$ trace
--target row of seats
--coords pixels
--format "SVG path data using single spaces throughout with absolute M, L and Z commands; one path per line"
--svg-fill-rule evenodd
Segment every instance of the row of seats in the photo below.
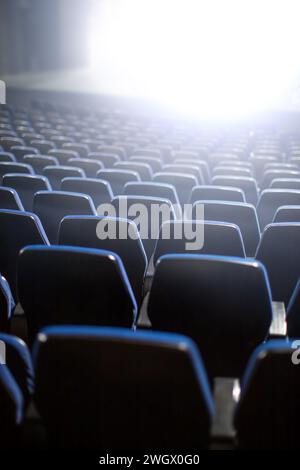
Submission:
M 188 203 L 191 199 L 191 193 L 194 187 L 213 186 L 240 189 L 244 194 L 244 201 L 257 206 L 260 194 L 266 189 L 299 190 L 300 172 L 295 170 L 269 170 L 265 172 L 265 179 L 266 183 L 261 185 L 261 191 L 259 191 L 256 180 L 252 177 L 237 174 L 242 172 L 239 167 L 224 166 L 215 168 L 212 178 L 204 178 L 200 167 L 196 159 L 194 164 L 172 164 L 165 165 L 157 171 L 153 171 L 150 165 L 145 163 L 125 161 L 115 163 L 112 168 L 103 162 L 103 157 L 99 154 L 99 160 L 85 159 L 70 159 L 66 165 L 55 164 L 51 161 L 52 157 L 35 155 L 24 156 L 24 163 L 0 162 L 0 179 L 9 174 L 33 175 L 46 177 L 54 190 L 60 189 L 62 180 L 66 178 L 78 177 L 97 178 L 109 182 L 115 194 L 123 194 L 127 183 L 134 182 L 149 182 L 167 184 L 174 186 L 177 192 L 180 203 Z M 5 159 L 7 154 L 3 152 Z M 35 178 L 38 180 L 43 178 Z
M 63 327 L 54 326 L 40 332 L 34 345 L 33 362 L 26 346 L 21 340 L 0 332 L 0 340 L 6 343 L 6 365 L 0 365 L 1 423 L 1 447 L 15 448 L 20 443 L 25 414 L 32 397 L 43 420 L 47 433 L 47 445 L 56 448 L 85 448 L 135 451 L 154 450 L 198 450 L 209 446 L 213 421 L 217 411 L 201 356 L 191 339 L 175 334 L 135 332 L 117 328 Z M 232 421 L 236 432 L 236 443 L 240 449 L 291 449 L 299 447 L 298 436 L 299 404 L 298 406 L 299 384 L 298 366 L 292 362 L 293 355 L 298 354 L 292 342 L 276 340 L 261 346 L 254 351 L 241 382 L 241 392 L 233 411 Z
M 104 218 L 88 215 L 86 216 L 66 216 L 61 222 L 58 237 L 58 242 L 63 245 L 78 246 L 112 251 L 118 254 L 122 260 L 139 304 L 143 296 L 143 285 L 150 258 L 145 250 L 147 246 L 141 238 L 136 226 L 132 221 L 115 218 Z M 190 250 L 191 234 L 200 234 L 198 242 L 204 240 L 197 248 L 197 253 L 230 256 L 245 257 L 246 252 L 241 233 L 237 225 L 221 222 L 196 222 L 184 223 L 177 221 L 165 221 L 162 225 L 153 249 L 154 254 L 153 259 L 155 266 L 161 256 L 172 253 L 183 254 L 194 253 Z M 272 290 L 273 301 L 283 301 L 287 305 L 300 275 L 299 243 L 300 229 L 300 223 L 277 223 L 268 226 L 264 232 L 255 257 L 257 261 L 262 262 L 267 270 Z M 17 259 L 20 250 L 28 245 L 42 244 L 49 245 L 49 240 L 37 216 L 31 213 L 18 211 L 0 210 L 0 271 L 8 280 L 13 293 L 17 301 L 16 276 Z M 111 229 L 116 237 L 107 237 L 99 236 L 99 230 Z M 125 238 L 119 237 L 119 233 L 131 234 Z M 177 233 L 181 234 L 179 239 Z
M 7 107 L 0 107 L 0 247 L 0 329 L 0 339 L 18 342 L 17 350 L 24 349 L 22 371 L 27 370 L 28 380 L 25 386 L 8 356 L 7 366 L 0 366 L 0 388 L 3 392 L 5 406 L 0 405 L 0 418 L 4 423 L 5 442 L 11 445 L 18 438 L 27 408 L 34 403 L 46 428 L 49 444 L 54 447 L 90 447 L 104 449 L 206 449 L 212 441 L 212 427 L 219 409 L 225 410 L 226 403 L 219 404 L 213 397 L 218 377 L 240 379 L 241 390 L 231 418 L 239 448 L 297 447 L 297 368 L 292 360 L 294 349 L 293 339 L 300 337 L 299 307 L 300 303 L 299 261 L 300 205 L 299 199 L 300 139 L 298 135 L 240 130 L 236 133 L 205 129 L 114 112 L 95 112 L 38 106 L 34 109 L 18 110 Z M 24 312 L 33 362 L 25 345 L 10 336 L 18 308 Z M 129 209 L 142 202 L 148 208 L 146 236 L 130 214 L 123 218 L 122 207 L 126 203 Z M 287 330 L 280 341 L 272 341 L 279 303 L 285 304 Z M 168 215 L 161 214 L 155 236 L 149 237 L 153 223 L 151 211 L 155 204 L 168 208 Z M 179 206 L 189 202 L 193 205 L 188 219 L 183 221 Z M 200 245 L 194 252 L 190 247 L 192 234 L 200 233 Z M 103 238 L 103 228 L 115 233 L 115 237 Z M 129 233 L 133 235 L 124 239 L 120 234 Z
M 126 197 L 127 207 L 137 203 L 141 203 L 148 207 L 153 204 L 167 204 L 175 218 L 182 218 L 180 208 L 176 203 L 177 199 L 173 186 L 145 183 L 128 183 L 125 187 L 125 196 L 113 196 L 110 185 L 103 180 L 72 178 L 63 179 L 60 191 L 50 191 L 49 183 L 45 178 L 32 176 L 22 176 L 14 174 L 8 174 L 3 179 L 3 185 L 0 189 L 0 208 L 4 209 L 32 211 L 38 215 L 44 223 L 49 239 L 53 242 L 57 241 L 58 226 L 64 215 L 95 215 L 99 207 L 98 214 L 102 215 L 101 206 L 111 202 L 118 209 L 120 202 Z M 251 204 L 236 201 L 240 193 L 225 188 L 201 187 L 194 187 L 190 200 L 193 207 L 191 218 L 197 220 L 197 206 L 203 204 L 205 220 L 223 221 L 237 224 L 241 230 L 246 250 L 248 256 L 254 256 L 256 250 L 259 243 L 261 233 L 270 223 L 288 221 L 299 222 L 300 191 L 273 189 L 264 191 L 261 196 L 256 210 Z M 221 201 L 221 197 L 226 199 Z

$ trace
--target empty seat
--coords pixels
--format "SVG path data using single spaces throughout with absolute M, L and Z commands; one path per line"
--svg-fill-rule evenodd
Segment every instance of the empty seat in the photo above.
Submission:
M 24 208 L 17 192 L 15 189 L 8 187 L 0 186 L 0 209 L 19 210 L 23 212 Z
M 118 255 L 109 251 L 67 246 L 29 246 L 21 250 L 18 261 L 18 290 L 20 301 L 26 315 L 30 340 L 32 341 L 39 330 L 46 325 L 67 324 L 122 326 L 131 328 L 136 318 L 137 310 L 136 302 L 123 265 Z
M 0 360 L 0 394 L 1 398 L 0 407 L 0 418 L 1 422 L 0 435 L 2 449 L 19 449 L 21 445 L 22 427 L 27 405 L 33 393 L 33 384 L 34 374 L 30 354 L 24 342 L 18 338 L 4 333 L 0 333 L 0 338 L 1 344 L 5 345 L 5 357 L 6 363 L 4 364 Z
M 172 164 L 163 165 L 162 172 L 163 173 L 167 172 L 168 173 L 175 173 L 191 175 L 195 177 L 198 185 L 204 184 L 205 181 L 201 170 L 198 166 L 189 164 L 174 164 L 176 163 Z
M 110 145 L 104 146 L 102 145 L 98 147 L 97 152 L 104 154 L 109 154 L 116 155 L 122 160 L 124 160 L 126 156 L 126 154 L 123 148 L 122 147 L 112 146 L 108 146 Z
M 245 252 L 242 237 L 239 229 L 236 225 L 222 222 L 203 221 L 205 222 L 195 221 L 167 221 L 162 224 L 156 245 L 154 255 L 154 264 L 163 255 L 172 253 L 181 254 L 186 253 L 195 254 L 208 254 L 230 256 L 245 257 Z
M 14 146 L 24 145 L 24 143 L 23 139 L 13 136 L 9 136 L 7 131 L 4 132 L 8 135 L 6 136 L 1 136 L 1 133 L 0 136 L 0 144 L 2 148 L 6 151 L 10 152 L 11 147 Z
M 246 449 L 271 449 L 282 450 L 299 448 L 299 422 L 300 414 L 299 399 L 300 387 L 298 362 L 293 363 L 293 353 L 297 360 L 299 356 L 292 341 L 277 340 L 268 342 L 257 349 L 251 358 L 242 382 L 240 399 L 235 412 L 235 424 L 239 447 Z
M 152 178 L 153 174 L 152 169 L 149 165 L 145 163 L 125 161 L 121 161 L 114 164 L 114 168 L 117 169 L 123 170 L 123 169 L 136 172 L 141 177 L 139 178 L 143 181 L 150 181 Z
M 174 208 L 170 201 L 166 199 L 142 196 L 119 196 L 112 199 L 112 204 L 115 210 L 115 214 L 108 214 L 109 215 L 129 219 L 134 221 L 138 227 L 139 231 L 148 260 L 150 260 L 155 248 L 156 240 L 159 234 L 160 227 L 163 222 L 169 220 L 174 220 L 176 216 Z M 105 214 L 98 214 L 101 215 L 107 215 Z
M 87 177 L 92 178 L 96 177 L 98 171 L 104 168 L 104 165 L 100 162 L 92 159 L 84 158 L 76 158 L 74 159 L 70 159 L 66 165 L 68 166 L 75 167 L 82 169 Z
M 85 175 L 84 171 L 80 168 L 64 166 L 46 166 L 43 171 L 43 175 L 47 177 L 50 183 L 53 190 L 60 190 L 62 179 L 69 177 L 84 177 Z
M 80 158 L 87 158 L 88 155 L 90 151 L 89 147 L 85 144 L 68 142 L 66 143 L 64 143 L 62 147 L 63 150 L 67 150 L 77 152 Z
M 243 203 L 213 201 L 201 201 L 199 202 L 195 202 L 193 206 L 193 219 L 196 219 L 196 204 L 204 204 L 204 216 L 205 220 L 218 221 L 232 223 L 236 225 L 240 228 L 247 256 L 254 257 L 260 238 L 260 233 L 258 221 L 254 205 Z
M 120 158 L 118 155 L 100 153 L 96 152 L 92 152 L 88 154 L 88 158 L 90 159 L 94 159 L 97 161 L 101 162 L 105 169 L 106 168 L 113 168 L 115 164 L 116 163 L 122 160 Z
M 143 281 L 147 265 L 147 259 L 141 239 L 136 226 L 133 222 L 125 219 L 109 218 L 87 216 L 83 217 L 79 216 L 70 216 L 64 218 L 61 223 L 59 234 L 59 244 L 101 249 L 111 251 L 119 255 L 123 263 L 131 285 L 136 299 L 140 304 L 142 297 L 142 293 Z
M 133 157 L 137 157 L 154 158 L 158 160 L 161 160 L 162 156 L 160 150 L 158 149 L 141 148 L 137 148 L 132 152 L 131 156 Z
M 178 158 L 174 160 L 175 165 L 176 164 L 189 165 L 197 166 L 201 172 L 204 180 L 204 184 L 209 184 L 210 182 L 210 172 L 209 167 L 207 162 L 203 160 L 190 159 L 186 158 Z
M 38 150 L 36 148 L 27 146 L 12 146 L 10 149 L 10 153 L 11 151 L 19 162 L 23 162 L 23 159 L 25 155 L 34 154 L 38 154 Z
M 270 185 L 271 190 L 272 189 L 285 189 L 300 190 L 300 178 L 276 178 L 274 179 L 273 179 Z
M 46 190 L 51 190 L 51 187 L 46 177 L 39 176 L 35 175 L 8 174 L 3 177 L 3 186 L 10 188 L 14 188 L 17 192 L 19 196 L 23 206 L 26 211 L 32 211 L 33 205 L 34 194 L 39 191 Z
M 257 184 L 255 179 L 250 177 L 228 176 L 214 176 L 212 179 L 212 184 L 219 186 L 225 186 L 239 188 L 243 191 L 247 202 L 256 206 L 258 199 L 258 189 Z
M 54 166 L 59 164 L 57 158 L 43 155 L 27 155 L 23 157 L 23 162 L 30 165 L 34 170 L 35 173 L 42 176 L 44 168 L 48 166 Z
M 228 176 L 247 177 L 251 177 L 252 173 L 250 169 L 248 168 L 237 166 L 228 166 L 224 165 L 226 166 L 218 166 L 214 167 L 213 172 L 213 176 Z
M 300 171 L 286 170 L 279 170 L 271 169 L 273 170 L 268 170 L 264 172 L 262 180 L 260 186 L 262 190 L 271 187 L 271 182 L 275 179 L 281 178 L 279 179 L 286 178 L 284 179 L 292 178 L 290 179 L 300 178 Z
M 4 341 L 6 352 L 5 356 L 6 363 L 6 367 L 11 373 L 22 394 L 23 409 L 24 411 L 32 398 L 34 385 L 34 372 L 30 353 L 26 345 L 23 340 L 13 335 L 0 332 L 0 341 Z M 1 363 L 0 368 L 3 366 Z
M 126 170 L 107 169 L 105 170 L 100 170 L 97 174 L 98 178 L 109 182 L 111 186 L 112 190 L 115 195 L 122 195 L 124 191 L 124 187 L 126 183 L 136 181 L 141 181 L 139 176 L 137 172 Z
M 61 191 L 74 192 L 86 194 L 90 196 L 94 203 L 96 209 L 101 204 L 109 203 L 113 197 L 113 193 L 110 184 L 106 181 L 97 179 L 87 178 L 78 178 L 63 178 L 61 185 Z
M 297 164 L 287 163 L 269 163 L 265 165 L 264 170 L 265 172 L 271 170 L 286 170 L 299 171 L 299 167 Z
M 135 155 L 137 156 L 131 156 L 129 159 L 129 161 L 146 164 L 150 166 L 152 170 L 153 173 L 160 172 L 162 168 L 161 160 L 158 158 L 147 156 L 141 156 Z
M 188 174 L 184 174 L 171 172 L 162 172 L 156 173 L 153 177 L 153 182 L 170 184 L 174 186 L 177 192 L 180 204 L 188 203 L 193 187 L 198 185 L 197 180 L 194 176 Z
M 48 156 L 56 158 L 60 165 L 64 166 L 68 163 L 70 159 L 80 158 L 79 157 L 79 153 L 76 151 L 64 149 L 53 149 L 48 152 Z
M 165 451 L 174 448 L 181 450 L 206 448 L 208 446 L 210 426 L 214 413 L 214 406 L 202 360 L 193 343 L 183 336 L 141 332 L 134 333 L 121 329 L 74 327 L 53 327 L 45 329 L 38 337 L 35 352 L 35 361 L 37 378 L 36 403 L 47 429 L 50 442 L 54 448 L 88 448 L 104 450 L 141 451 L 145 449 L 158 449 Z M 89 386 L 83 386 L 82 380 L 78 380 L 78 371 L 82 371 Z M 184 404 L 184 413 L 178 413 L 178 403 Z
M 289 301 L 300 275 L 300 249 L 299 251 L 300 223 L 277 223 L 267 226 L 262 235 L 261 241 L 257 251 L 256 258 L 264 264 L 267 270 L 272 290 L 273 300 L 283 302 L 287 305 Z
M 13 154 L 9 152 L 0 151 L 0 162 L 16 162 L 16 160 Z
M 30 146 L 31 146 L 35 148 L 40 152 L 38 153 L 44 154 L 48 153 L 51 150 L 55 148 L 55 144 L 51 141 L 50 140 L 38 139 L 34 139 L 30 141 Z
M 49 242 L 38 217 L 31 213 L 9 210 L 0 210 L 0 272 L 8 281 L 14 298 L 17 302 L 16 278 L 17 260 L 19 252 L 24 246 L 31 244 L 48 244 Z
M 4 277 L 0 273 L 0 332 L 6 332 L 10 331 L 10 321 L 15 307 L 15 303 L 8 283 Z
M 96 210 L 92 200 L 88 195 L 84 194 L 58 191 L 39 191 L 34 195 L 33 211 L 40 219 L 51 243 L 56 243 L 58 239 L 59 226 L 63 218 L 69 215 L 96 215 Z
M 256 178 L 259 182 L 260 182 L 263 176 L 265 166 L 270 163 L 274 163 L 279 162 L 278 158 L 274 156 L 252 156 L 249 161 L 252 163 L 254 170 Z
M 176 190 L 172 185 L 160 183 L 148 182 L 142 182 L 138 183 L 134 182 L 128 182 L 124 187 L 124 195 L 129 195 L 156 197 L 167 199 L 173 204 L 179 204 L 178 196 Z
M 273 222 L 273 223 L 292 222 L 296 222 L 300 223 L 300 205 L 298 206 L 282 206 L 278 208 L 274 217 Z
M 152 284 L 148 306 L 148 316 L 154 329 L 164 331 L 179 332 L 193 338 L 197 343 L 202 353 L 210 377 L 221 376 L 238 377 L 242 374 L 252 350 L 266 338 L 272 319 L 272 302 L 267 275 L 263 266 L 260 262 L 230 257 L 184 254 L 186 255 L 166 255 L 158 260 Z
M 219 162 L 219 165 L 223 167 L 236 167 L 247 168 L 253 171 L 253 166 L 251 162 L 247 161 L 229 160 L 224 160 Z
M 34 174 L 34 172 L 31 166 L 26 164 L 16 163 L 4 162 L 0 162 L 0 184 L 1 184 L 3 176 L 6 174 L 10 173 L 27 174 Z
M 272 222 L 277 211 L 279 207 L 289 205 L 300 205 L 300 191 L 291 190 L 273 189 L 267 189 L 261 193 L 257 207 L 257 213 L 262 232 L 266 226 Z
M 212 185 L 210 186 L 195 186 L 191 192 L 190 203 L 192 204 L 196 201 L 206 200 L 221 201 L 246 202 L 244 193 L 241 189 L 232 187 L 231 188 L 224 186 L 216 186 Z

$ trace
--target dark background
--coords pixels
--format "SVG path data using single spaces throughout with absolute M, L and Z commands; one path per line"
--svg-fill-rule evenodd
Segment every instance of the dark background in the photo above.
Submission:
M 23 72 L 40 72 L 64 68 L 80 67 L 86 65 L 86 59 L 87 23 L 92 1 L 90 0 L 0 0 L 0 75 L 13 74 Z

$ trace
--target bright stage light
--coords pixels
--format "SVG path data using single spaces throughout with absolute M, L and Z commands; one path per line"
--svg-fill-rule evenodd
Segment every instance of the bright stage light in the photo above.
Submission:
M 113 0 L 98 1 L 99 10 L 94 12 L 94 27 L 91 31 L 90 43 L 93 50 L 93 62 L 99 74 L 107 67 L 118 79 L 123 92 L 157 101 L 180 113 L 210 118 L 237 117 L 280 106 L 300 76 L 300 64 L 298 53 L 300 42 L 300 30 L 299 26 L 300 0 Z

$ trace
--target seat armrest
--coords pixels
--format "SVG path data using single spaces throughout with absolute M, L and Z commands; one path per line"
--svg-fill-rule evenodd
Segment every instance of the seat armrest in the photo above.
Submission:
M 275 338 L 280 338 L 285 337 L 287 333 L 286 316 L 286 311 L 284 303 L 282 302 L 273 301 L 272 303 L 273 313 L 273 320 L 270 327 L 269 333 L 270 337 Z
M 239 380 L 234 378 L 230 378 L 216 377 L 214 380 L 214 395 L 215 409 L 216 411 L 212 427 L 211 436 L 214 441 L 233 441 L 235 437 L 235 430 L 233 426 L 233 420 L 234 410 L 239 397 L 240 391 Z

